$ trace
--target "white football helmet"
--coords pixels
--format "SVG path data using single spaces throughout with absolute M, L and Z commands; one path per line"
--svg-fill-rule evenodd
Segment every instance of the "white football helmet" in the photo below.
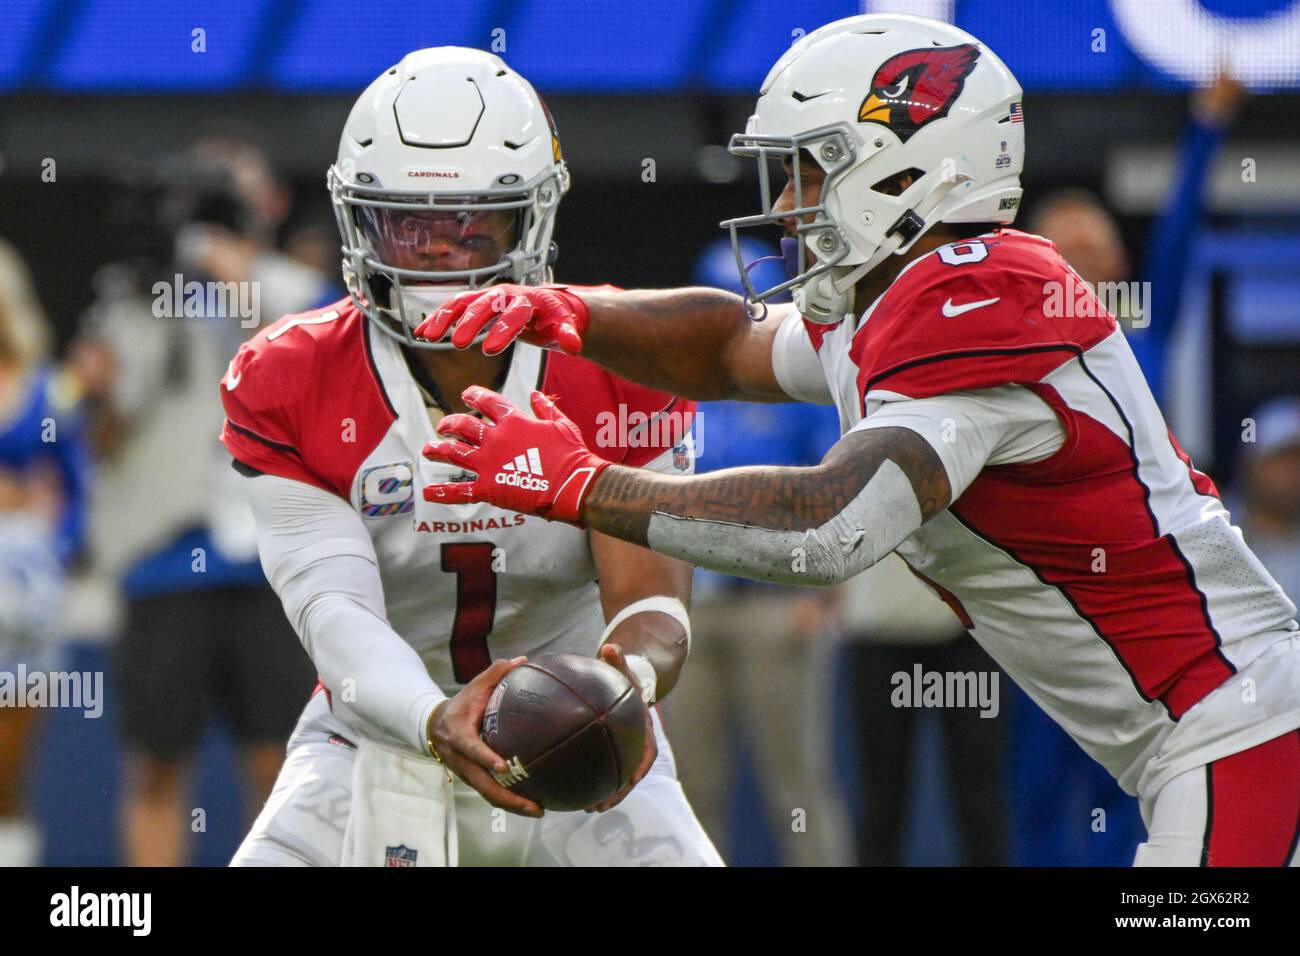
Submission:
M 549 281 L 554 252 L 551 240 L 557 207 L 570 182 L 550 113 L 530 84 L 494 54 L 468 48 L 442 47 L 414 51 L 375 80 L 356 101 L 344 128 L 336 161 L 328 172 L 328 184 L 343 243 L 343 275 L 355 304 L 384 331 L 407 345 L 420 348 L 451 348 L 450 344 L 416 340 L 411 333 L 438 305 L 457 293 L 501 281 L 532 285 Z
M 861 15 L 833 22 L 805 36 L 780 58 L 765 79 L 745 133 L 732 137 L 731 153 L 758 159 L 763 213 L 726 221 L 750 301 L 759 302 L 790 288 L 804 317 L 823 324 L 836 324 L 852 309 L 854 283 L 892 254 L 904 252 L 936 222 L 1012 222 L 1020 202 L 1024 147 L 1022 88 L 1001 60 L 975 37 L 942 21 L 903 15 Z M 750 226 L 778 224 L 788 216 L 799 220 L 798 237 L 782 241 L 791 278 L 764 291 L 753 288 L 741 256 L 739 230 Z M 789 160 L 797 209 L 774 216 L 769 164 Z M 804 206 L 800 164 L 809 154 L 826 174 L 818 204 Z M 901 173 L 911 173 L 912 183 L 894 195 L 884 186 Z

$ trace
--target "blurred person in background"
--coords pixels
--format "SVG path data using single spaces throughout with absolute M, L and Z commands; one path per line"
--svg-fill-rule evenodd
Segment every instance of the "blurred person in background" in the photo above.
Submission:
M 1131 296 L 1126 300 L 1129 314 L 1116 314 L 1158 400 L 1164 400 L 1164 349 L 1179 315 L 1190 256 L 1205 216 L 1205 192 L 1214 159 L 1246 96 L 1245 87 L 1230 76 L 1222 75 L 1211 85 L 1198 90 L 1191 100 L 1186 127 L 1177 154 L 1172 184 L 1163 207 L 1149 231 L 1143 272 L 1135 276 L 1114 215 L 1099 198 L 1084 189 L 1068 188 L 1047 194 L 1034 204 L 1028 230 L 1050 239 L 1083 280 L 1093 287 L 1136 279 L 1150 282 L 1150 302 Z
M 54 670 L 59 664 L 58 642 L 64 570 L 81 551 L 89 470 L 88 457 L 81 438 L 72 382 L 49 364 L 49 326 L 24 263 L 10 246 L 0 240 L 0 671 L 11 692 L 0 696 L 0 866 L 34 865 L 40 858 L 40 831 L 28 812 L 25 790 L 40 709 L 25 706 L 26 674 Z
M 251 515 L 216 439 L 224 415 L 212 388 L 242 340 L 257 330 L 261 316 L 298 311 L 319 303 L 330 286 L 321 274 L 277 251 L 273 241 L 288 209 L 287 196 L 260 150 L 239 140 L 217 139 L 199 141 L 178 157 L 161 163 L 154 179 L 130 192 L 123 215 L 132 257 L 100 271 L 97 293 L 73 355 L 94 412 L 94 435 L 104 464 L 92 519 L 92 544 L 98 572 L 121 584 L 127 616 L 113 662 L 126 760 L 123 825 L 126 861 L 132 865 L 178 865 L 185 861 L 192 761 L 212 717 L 224 716 L 239 748 L 246 810 L 255 812 L 270 791 L 283 758 L 283 740 L 297 717 L 297 702 L 312 688 L 312 670 L 261 571 Z M 223 303 L 209 298 L 176 314 L 177 285 L 186 297 L 195 281 L 206 291 L 225 283 L 234 292 Z
M 1007 862 L 1006 716 L 1001 711 L 1000 694 L 1011 683 L 984 650 L 967 634 L 965 625 L 935 591 L 913 574 L 900 557 L 892 554 L 846 582 L 841 618 L 846 637 L 853 642 L 852 663 L 853 699 L 861 764 L 860 787 L 862 802 L 857 831 L 860 866 L 903 866 L 908 819 L 916 802 L 916 738 L 923 710 L 900 702 L 899 688 L 921 668 L 921 673 L 999 675 L 991 706 L 939 707 L 949 790 L 965 866 L 999 866 Z
M 1097 196 L 1083 189 L 1067 188 L 1045 195 L 1033 208 L 1028 230 L 1050 239 L 1083 280 L 1092 287 L 1138 279 L 1150 282 L 1149 302 L 1133 295 L 1118 301 L 1129 309 L 1115 313 L 1158 401 L 1164 399 L 1165 348 L 1179 315 L 1191 252 L 1204 220 L 1206 185 L 1215 156 L 1246 95 L 1245 87 L 1225 74 L 1193 96 L 1171 186 L 1162 210 L 1151 227 L 1143 273 L 1135 275 L 1114 214 Z M 1016 744 L 1012 751 L 1012 777 L 1017 806 L 1021 806 L 1014 863 L 1032 865 L 1128 865 L 1143 832 L 1136 802 L 1126 796 L 1107 772 L 1080 749 L 1018 689 L 1012 688 L 1010 713 Z M 1280 580 L 1288 594 L 1295 594 Z
M 257 147 L 237 137 L 214 137 L 200 140 L 163 169 L 167 189 L 162 212 L 176 228 L 177 266 L 188 280 L 194 277 L 222 282 L 251 282 L 257 285 L 262 316 L 272 317 L 333 301 L 336 283 L 331 276 L 339 254 L 336 241 L 329 247 L 334 256 L 326 258 L 319 245 L 312 256 L 299 255 L 305 226 L 296 224 L 285 239 L 294 246 L 280 250 L 276 241 L 290 214 L 290 191 L 277 179 L 265 154 Z
M 1300 594 L 1300 396 L 1286 395 L 1267 401 L 1252 413 L 1255 429 L 1254 440 L 1243 444 L 1238 493 L 1230 497 L 1234 517 L 1261 561 L 1288 594 Z
M 696 636 L 689 666 L 683 669 L 677 691 L 665 707 L 669 720 L 684 731 L 674 739 L 679 775 L 705 827 L 729 860 L 743 836 L 733 832 L 738 747 L 720 745 L 716 736 L 689 732 L 689 728 L 726 728 L 732 738 L 740 738 L 753 758 L 763 812 L 786 865 L 852 865 L 853 859 L 847 816 L 832 770 L 834 667 L 839 645 L 824 640 L 834 606 L 833 593 L 767 584 L 696 569 L 691 613 Z M 813 464 L 838 435 L 838 419 L 831 408 L 802 404 L 761 405 L 739 402 L 712 402 L 700 405 L 696 452 L 705 471 L 768 462 L 797 465 Z M 706 248 L 697 262 L 695 279 L 701 285 L 741 291 L 731 243 L 721 240 Z M 773 253 L 756 241 L 747 252 L 747 262 Z
M 332 302 L 347 293 L 342 281 L 334 281 L 332 277 L 337 273 L 340 250 L 337 227 L 327 212 L 320 215 L 304 215 L 292 220 L 285 229 L 283 252 L 298 263 L 306 266 L 320 276 L 327 277 L 326 287 L 322 297 Z

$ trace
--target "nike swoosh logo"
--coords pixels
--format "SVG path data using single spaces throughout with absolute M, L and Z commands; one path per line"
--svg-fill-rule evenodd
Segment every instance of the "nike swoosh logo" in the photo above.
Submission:
M 236 374 L 233 367 L 233 361 L 228 366 L 226 378 L 226 387 L 228 391 L 233 391 L 238 385 L 242 377 L 242 373 Z
M 955 317 L 975 309 L 991 305 L 1000 301 L 1000 297 L 993 298 L 959 305 L 954 305 L 950 297 L 942 306 L 942 312 L 945 317 Z

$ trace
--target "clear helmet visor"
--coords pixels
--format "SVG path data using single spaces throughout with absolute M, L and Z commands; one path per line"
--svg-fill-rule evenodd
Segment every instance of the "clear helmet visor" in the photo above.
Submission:
M 342 240 L 343 275 L 354 302 L 383 332 L 413 348 L 451 349 L 450 343 L 415 339 L 412 331 L 439 306 L 457 293 L 501 282 L 538 284 L 549 280 L 554 251 L 550 239 L 556 208 L 569 180 L 563 167 L 546 171 L 531 181 L 500 184 L 465 195 L 436 190 L 392 192 L 373 184 L 357 182 L 336 165 L 329 170 L 328 183 Z
M 438 348 L 450 347 L 447 343 L 429 343 L 412 339 L 411 332 L 440 305 L 460 292 L 515 278 L 525 260 L 538 259 L 522 249 L 531 218 L 527 195 L 418 198 L 374 195 L 336 205 L 341 215 L 345 239 L 345 275 L 354 294 L 371 311 L 383 329 L 410 346 Z
M 518 243 L 519 215 L 517 210 L 503 209 L 473 211 L 462 208 L 456 211 L 432 209 L 423 205 L 417 208 L 361 206 L 356 211 L 359 237 L 369 256 L 382 265 L 409 273 L 423 273 L 429 276 L 407 275 L 406 284 L 438 283 L 437 274 L 451 274 L 446 281 L 464 282 L 465 274 L 503 263 Z

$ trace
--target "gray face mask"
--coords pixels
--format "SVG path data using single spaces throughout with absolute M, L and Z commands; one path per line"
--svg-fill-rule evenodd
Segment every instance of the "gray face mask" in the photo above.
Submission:
M 533 285 L 548 282 L 555 251 L 548 238 L 565 183 L 562 172 L 549 172 L 528 183 L 508 183 L 468 195 L 440 195 L 435 192 L 395 195 L 376 185 L 362 185 L 346 180 L 337 167 L 331 167 L 328 184 L 343 243 L 343 275 L 354 304 L 385 333 L 412 348 L 443 350 L 453 348 L 449 342 L 430 342 L 415 338 L 412 333 L 434 309 L 458 293 L 505 282 Z M 472 242 L 485 239 L 504 250 L 492 261 L 474 265 Z M 501 230 L 478 230 L 488 217 L 498 213 L 513 234 L 513 242 L 500 243 Z M 447 256 L 420 255 L 428 241 L 447 242 L 462 248 Z
M 735 155 L 756 159 L 758 166 L 761 213 L 723 221 L 720 226 L 728 230 L 744 287 L 747 303 L 762 304 L 783 293 L 791 292 L 799 304 L 804 287 L 839 265 L 850 253 L 850 244 L 827 209 L 826 199 L 830 185 L 837 174 L 851 166 L 855 155 L 853 141 L 839 126 L 832 126 L 791 137 L 739 134 L 733 136 L 728 149 Z M 762 226 L 783 228 L 789 219 L 797 221 L 796 236 L 783 238 L 782 249 L 788 276 L 783 282 L 762 290 L 754 287 L 749 273 L 754 263 L 743 262 L 741 230 Z M 805 156 L 800 152 L 814 150 L 822 157 L 824 176 L 821 192 L 815 204 L 803 205 Z M 774 211 L 775 199 L 771 179 L 771 168 L 785 160 L 789 160 L 791 184 L 796 208 L 779 212 Z M 820 255 L 814 265 L 804 268 L 804 246 L 819 249 Z M 816 312 L 801 307 L 800 311 L 815 321 L 820 321 Z

